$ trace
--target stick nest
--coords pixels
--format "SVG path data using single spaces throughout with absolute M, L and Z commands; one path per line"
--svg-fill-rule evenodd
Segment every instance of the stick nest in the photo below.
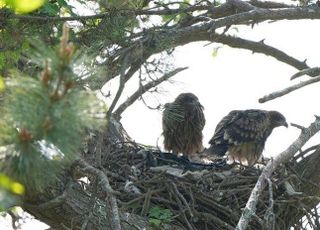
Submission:
M 102 155 L 98 166 L 95 154 L 83 156 L 93 165 L 102 167 L 109 178 L 112 187 L 117 192 L 118 205 L 121 210 L 130 213 L 135 213 L 147 217 L 155 229 L 162 229 L 162 223 L 171 222 L 180 225 L 182 229 L 234 229 L 238 221 L 261 172 L 263 165 L 252 167 L 246 167 L 238 165 L 231 165 L 218 163 L 210 165 L 191 164 L 170 154 L 162 153 L 158 150 L 152 149 L 133 143 L 118 143 L 108 147 Z M 303 152 L 290 162 L 277 170 L 270 179 L 269 185 L 260 196 L 255 216 L 249 225 L 249 229 L 287 229 L 293 226 L 297 229 L 316 229 L 320 226 L 317 207 L 320 198 L 314 194 L 314 190 L 320 191 L 320 187 L 316 184 L 303 178 L 299 170 L 302 165 L 304 156 L 320 150 L 318 145 Z M 305 189 L 307 185 L 313 192 L 307 193 Z

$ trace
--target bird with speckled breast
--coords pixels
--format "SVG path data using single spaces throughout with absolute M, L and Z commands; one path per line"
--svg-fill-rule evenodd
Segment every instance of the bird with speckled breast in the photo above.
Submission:
M 216 128 L 213 136 L 209 142 L 210 146 L 209 148 L 205 150 L 205 153 L 215 155 L 219 157 L 226 155 L 228 153 L 229 160 L 235 161 L 239 161 L 241 164 L 245 162 L 250 166 L 254 165 L 261 157 L 265 146 L 266 141 L 272 132 L 274 128 L 281 126 L 289 127 L 285 117 L 280 113 L 281 112 L 251 109 L 249 110 L 236 110 L 232 111 L 219 122 Z
M 202 131 L 204 127 L 205 123 L 205 119 L 203 111 L 203 107 L 200 103 L 198 99 L 194 94 L 190 93 L 182 93 L 171 103 L 165 103 L 164 108 L 162 119 L 163 132 L 164 140 L 164 148 L 169 151 L 171 151 L 175 154 L 181 153 L 188 157 L 192 155 L 196 155 L 202 151 L 203 151 L 203 145 L 202 141 L 203 137 Z

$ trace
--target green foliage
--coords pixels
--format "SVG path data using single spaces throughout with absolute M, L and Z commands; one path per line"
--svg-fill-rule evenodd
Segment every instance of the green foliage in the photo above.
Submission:
M 76 16 L 76 15 L 73 11 L 73 9 L 74 7 L 70 5 L 64 0 L 57 0 L 53 1 L 48 1 L 45 3 L 40 11 L 40 13 L 43 13 L 50 16 L 58 16 L 62 12 L 70 14 L 72 16 Z
M 149 215 L 148 213 L 149 219 L 149 223 L 154 226 L 158 228 L 164 223 L 170 223 L 172 220 L 173 215 L 170 209 L 164 209 L 158 206 L 153 206 L 149 211 Z
M 78 87 L 76 83 L 78 79 L 73 70 L 75 61 L 74 46 L 68 42 L 68 36 L 67 29 L 64 29 L 64 33 L 62 37 L 60 46 L 55 49 L 51 49 L 44 46 L 39 45 L 38 54 L 33 56 L 36 64 L 41 64 L 42 70 L 40 77 L 34 77 L 24 76 L 18 72 L 13 72 L 11 77 L 6 82 L 6 91 L 5 100 L 1 109 L 3 116 L 0 122 L 0 145 L 5 146 L 7 158 L 5 162 L 1 162 L 0 167 L 7 175 L 24 184 L 27 190 L 34 189 L 39 191 L 55 180 L 65 165 L 69 164 L 76 158 L 85 128 L 96 128 L 101 124 L 101 120 L 95 118 L 98 113 L 104 109 L 93 94 Z
M 45 0 L 0 0 L 0 7 L 3 5 L 7 7 L 11 8 L 17 13 L 29 13 L 36 10 L 42 6 L 44 4 Z
M 13 180 L 7 176 L 3 174 L 0 174 L 0 212 L 5 210 L 17 204 L 19 200 L 19 196 L 24 194 L 25 190 L 23 185 Z

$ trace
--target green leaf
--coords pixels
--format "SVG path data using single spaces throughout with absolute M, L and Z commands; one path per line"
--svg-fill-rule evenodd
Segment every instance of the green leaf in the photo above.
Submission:
M 213 50 L 212 54 L 211 54 L 213 58 L 216 58 L 218 56 L 218 52 L 220 48 L 222 48 L 220 45 L 219 47 L 215 47 Z

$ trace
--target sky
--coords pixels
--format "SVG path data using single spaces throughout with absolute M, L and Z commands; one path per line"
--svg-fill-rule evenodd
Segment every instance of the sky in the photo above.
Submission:
M 309 79 L 308 75 L 290 82 L 290 77 L 298 71 L 292 67 L 273 58 L 262 54 L 254 54 L 250 51 L 230 48 L 224 45 L 220 48 L 216 57 L 212 55 L 214 48 L 220 45 L 203 43 L 190 44 L 176 49 L 174 55 L 173 62 L 176 67 L 188 66 L 190 68 L 173 77 L 174 83 L 163 83 L 159 89 L 160 93 L 156 95 L 146 95 L 144 99 L 152 105 L 157 101 L 161 103 L 172 102 L 177 95 L 183 92 L 191 92 L 198 96 L 200 102 L 205 108 L 206 125 L 204 129 L 204 145 L 206 146 L 213 133 L 218 122 L 233 109 L 253 109 L 276 110 L 280 112 L 286 117 L 288 122 L 306 126 L 313 122 L 315 113 L 320 115 L 320 109 L 315 101 L 320 97 L 320 91 L 317 84 L 311 85 L 272 101 L 261 104 L 257 102 L 259 98 L 274 91 L 282 89 L 301 81 Z M 313 29 L 320 27 L 320 21 L 306 20 L 302 21 L 286 21 L 270 23 L 261 23 L 253 28 L 241 26 L 236 33 L 240 37 L 258 41 L 265 39 L 265 43 L 280 49 L 292 56 L 302 61 L 307 58 L 307 64 L 312 67 L 319 66 L 320 34 Z M 132 138 L 139 143 L 162 147 L 161 127 L 162 111 L 149 110 L 142 102 L 138 101 L 123 113 L 122 123 Z M 300 134 L 300 130 L 293 127 L 280 127 L 275 129 L 267 142 L 264 154 L 266 156 L 275 156 L 288 147 Z M 138 85 L 135 81 L 122 97 L 122 101 L 130 95 L 130 91 L 135 90 Z M 319 134 L 310 144 L 315 144 Z
M 320 97 L 319 83 L 304 88 L 269 102 L 262 104 L 258 103 L 259 98 L 274 91 L 282 89 L 310 78 L 305 76 L 293 81 L 289 79 L 297 70 L 270 57 L 260 54 L 254 54 L 250 51 L 231 48 L 217 44 L 209 44 L 205 42 L 201 42 L 178 47 L 170 60 L 176 68 L 186 66 L 190 68 L 172 77 L 173 83 L 163 83 L 159 88 L 160 94 L 145 95 L 145 99 L 151 106 L 160 103 L 172 102 L 177 95 L 184 92 L 191 92 L 198 96 L 199 100 L 205 108 L 206 125 L 203 132 L 204 136 L 204 145 L 208 146 L 208 142 L 211 137 L 218 122 L 233 109 L 253 109 L 276 110 L 280 112 L 286 117 L 288 122 L 306 126 L 313 122 L 315 114 L 320 115 L 320 107 L 317 102 Z M 311 67 L 319 66 L 320 41 L 320 31 L 315 28 L 320 28 L 320 21 L 303 20 L 301 21 L 285 21 L 269 23 L 262 23 L 252 27 L 239 26 L 238 30 L 231 30 L 238 36 L 256 41 L 264 39 L 266 44 L 276 47 L 301 60 L 307 59 L 307 64 Z M 123 113 L 121 122 L 131 137 L 137 142 L 162 148 L 162 140 L 161 111 L 150 110 L 139 100 Z M 293 127 L 286 128 L 280 127 L 274 130 L 266 144 L 264 156 L 275 156 L 287 148 L 300 134 L 300 130 Z M 130 81 L 128 87 L 123 94 L 120 102 L 125 100 L 138 86 L 136 81 Z M 46 229 L 43 225 L 36 224 L 32 221 L 24 225 L 23 229 Z M 11 229 L 10 223 L 0 221 L 0 229 Z M 320 135 L 316 135 L 307 145 L 317 144 Z M 117 87 L 117 79 L 108 86 L 114 91 Z M 211 54 L 217 46 L 221 46 L 216 57 Z

